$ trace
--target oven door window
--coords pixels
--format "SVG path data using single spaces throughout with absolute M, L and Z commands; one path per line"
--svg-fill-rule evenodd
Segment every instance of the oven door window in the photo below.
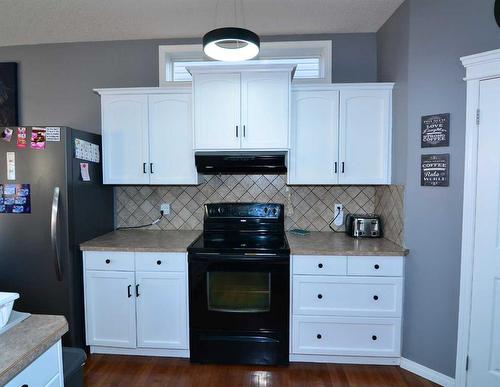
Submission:
M 270 312 L 271 287 L 270 273 L 264 272 L 243 272 L 221 271 L 212 271 L 207 273 L 208 306 L 208 310 L 212 311 L 242 313 Z

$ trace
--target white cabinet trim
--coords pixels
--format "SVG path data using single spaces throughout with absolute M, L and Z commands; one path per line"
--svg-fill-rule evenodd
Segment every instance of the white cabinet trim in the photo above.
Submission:
M 464 188 L 463 208 L 461 264 L 459 310 L 459 316 L 455 381 L 457 387 L 465 387 L 467 383 L 467 373 L 466 366 L 469 347 L 470 321 L 472 293 L 472 279 L 474 257 L 475 231 L 478 148 L 478 129 L 476 117 L 479 106 L 480 81 L 486 79 L 500 76 L 500 49 L 461 58 L 462 63 L 466 68 L 467 93 L 466 108 L 466 134 L 465 157 Z

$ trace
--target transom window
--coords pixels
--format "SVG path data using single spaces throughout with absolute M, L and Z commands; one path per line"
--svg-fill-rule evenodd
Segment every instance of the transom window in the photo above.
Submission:
M 269 63 L 296 64 L 297 67 L 294 78 L 294 83 L 323 82 L 331 83 L 332 63 L 332 52 L 331 41 L 298 41 L 294 42 L 265 42 L 261 43 L 261 49 L 257 60 L 264 60 Z M 202 62 L 211 62 L 204 56 L 201 45 L 164 45 L 159 47 L 159 72 L 160 86 L 164 86 L 170 82 L 191 82 L 191 76 L 186 69 L 188 66 Z

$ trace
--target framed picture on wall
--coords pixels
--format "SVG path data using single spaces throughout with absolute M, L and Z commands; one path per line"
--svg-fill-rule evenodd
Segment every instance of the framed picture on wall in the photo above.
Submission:
M 421 156 L 421 186 L 440 187 L 449 187 L 449 178 L 450 154 L 425 154 Z
M 18 80 L 17 63 L 11 62 L 0 62 L 0 126 L 18 126 Z
M 438 147 L 445 147 L 449 146 L 450 126 L 450 113 L 446 113 L 434 115 L 423 116 L 421 120 L 421 148 Z

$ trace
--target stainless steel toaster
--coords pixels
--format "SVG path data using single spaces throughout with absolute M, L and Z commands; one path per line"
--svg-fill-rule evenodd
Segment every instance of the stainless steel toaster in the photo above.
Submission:
M 381 220 L 379 215 L 371 214 L 348 214 L 346 218 L 346 230 L 347 234 L 353 237 L 358 237 L 377 238 L 382 237 L 382 229 Z

